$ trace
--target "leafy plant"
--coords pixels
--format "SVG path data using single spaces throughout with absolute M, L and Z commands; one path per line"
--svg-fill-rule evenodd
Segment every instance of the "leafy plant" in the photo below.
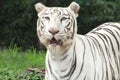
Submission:
M 28 71 L 24 72 L 19 72 L 15 74 L 16 73 L 8 68 L 2 68 L 4 69 L 0 69 L 0 80 L 44 80 L 44 76 L 40 75 L 39 72 L 36 71 L 32 72 L 26 72 Z
M 37 53 L 36 49 L 27 50 L 23 52 L 24 51 L 20 51 L 20 49 L 15 46 L 13 48 L 5 49 L 1 51 L 0 52 L 0 80 L 44 80 L 44 76 L 39 73 L 39 70 L 36 70 L 30 71 L 26 69 L 30 68 L 36 68 L 40 69 L 39 68 L 43 70 L 45 69 L 45 53 L 44 51 L 38 52 Z

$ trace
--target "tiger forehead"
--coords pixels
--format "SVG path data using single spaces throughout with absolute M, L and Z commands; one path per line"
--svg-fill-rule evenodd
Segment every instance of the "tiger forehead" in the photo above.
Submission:
M 61 8 L 54 7 L 56 8 L 48 8 L 45 12 L 46 15 L 50 14 L 51 15 L 56 15 L 54 14 L 61 15 L 69 15 L 69 11 L 68 13 L 67 9 Z

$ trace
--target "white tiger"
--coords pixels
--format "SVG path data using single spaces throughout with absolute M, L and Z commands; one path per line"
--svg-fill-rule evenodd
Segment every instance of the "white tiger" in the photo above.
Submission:
M 111 22 L 102 24 L 85 35 L 78 35 L 77 32 L 77 23 L 76 18 L 77 18 L 80 7 L 76 2 L 72 2 L 69 6 L 65 8 L 61 7 L 47 7 L 40 3 L 37 3 L 35 6 L 37 13 L 38 11 L 37 29 L 37 33 L 40 40 L 46 47 L 47 48 L 46 61 L 46 69 L 45 80 L 120 80 L 120 24 Z

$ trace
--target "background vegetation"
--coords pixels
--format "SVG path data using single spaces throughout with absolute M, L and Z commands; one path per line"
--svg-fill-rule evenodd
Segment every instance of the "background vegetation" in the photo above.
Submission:
M 36 52 L 36 48 L 38 50 L 43 49 L 42 45 L 40 44 L 36 34 L 36 28 L 37 14 L 34 8 L 34 5 L 38 2 L 40 2 L 46 5 L 47 6 L 61 6 L 65 7 L 69 5 L 72 1 L 74 1 L 80 4 L 81 7 L 79 12 L 78 23 L 78 33 L 83 34 L 87 33 L 89 31 L 99 25 L 105 22 L 109 22 L 113 21 L 118 22 L 120 21 L 120 0 L 0 0 L 0 80 L 44 80 L 44 77 L 40 75 L 38 71 L 34 71 L 30 72 L 27 71 L 27 68 L 40 68 L 45 69 L 45 52 Z
M 45 69 L 45 52 L 41 51 L 43 52 L 36 52 L 36 50 L 35 49 L 27 50 L 23 52 L 21 52 L 19 48 L 15 47 L 13 48 L 7 49 L 0 51 L 0 80 L 44 80 L 44 76 L 43 73 L 45 72 L 41 71 Z
M 80 4 L 81 8 L 79 12 L 78 23 L 78 33 L 84 34 L 86 33 L 95 27 L 102 23 L 110 21 L 116 21 L 116 22 L 120 20 L 120 0 L 51 0 L 53 1 L 49 0 L 0 0 L 0 6 L 1 4 L 0 11 L 0 46 L 1 48 L 17 45 L 17 46 L 23 48 L 21 49 L 26 49 L 34 47 L 40 50 L 41 46 L 39 46 L 39 42 L 36 33 L 36 26 L 37 14 L 34 8 L 35 3 L 40 2 L 41 2 L 47 6 L 63 6 L 63 7 L 67 6 L 73 1 L 74 1 Z

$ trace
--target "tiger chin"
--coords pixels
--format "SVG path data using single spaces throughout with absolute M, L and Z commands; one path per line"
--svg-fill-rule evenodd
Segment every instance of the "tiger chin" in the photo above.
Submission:
M 38 16 L 37 25 L 37 34 L 39 39 L 43 45 L 45 45 L 47 49 L 46 60 L 46 69 L 45 80 L 120 80 L 120 24 L 115 22 L 110 22 L 102 24 L 97 27 L 88 33 L 84 35 L 77 34 L 77 23 L 76 18 L 77 18 L 80 7 L 76 2 L 72 2 L 68 7 L 47 7 L 44 5 L 40 3 L 35 4 L 35 8 L 37 12 Z

